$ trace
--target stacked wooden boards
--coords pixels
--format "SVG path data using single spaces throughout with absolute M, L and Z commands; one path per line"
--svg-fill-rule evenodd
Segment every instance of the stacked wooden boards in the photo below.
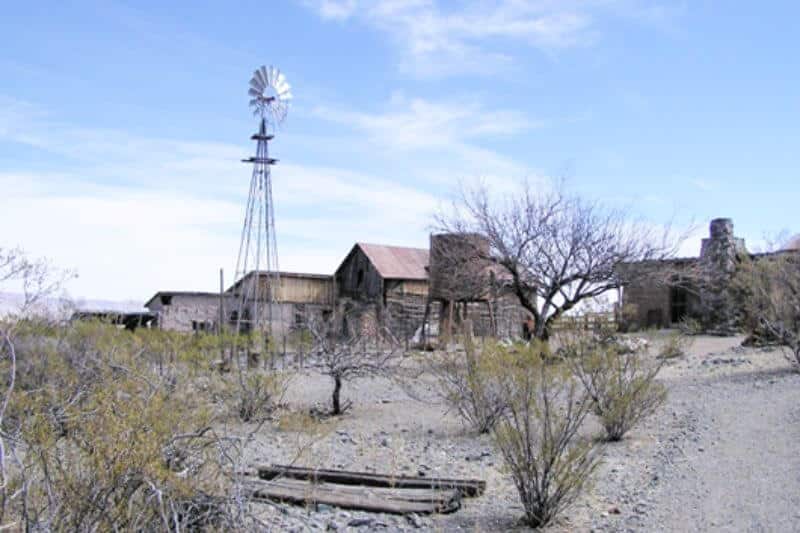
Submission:
M 422 514 L 454 512 L 459 509 L 462 497 L 473 497 L 481 495 L 485 489 L 485 481 L 456 479 L 413 477 L 338 470 L 313 469 L 280 465 L 256 467 L 258 480 L 250 483 L 251 497 L 304 505 L 326 504 L 346 509 L 395 514 L 417 513 Z

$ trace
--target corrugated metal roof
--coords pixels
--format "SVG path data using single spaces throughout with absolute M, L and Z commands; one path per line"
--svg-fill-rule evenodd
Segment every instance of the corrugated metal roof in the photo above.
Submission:
M 364 252 L 381 276 L 386 279 L 428 280 L 428 273 L 426 269 L 429 263 L 429 249 L 391 246 L 363 243 L 357 243 L 358 247 Z

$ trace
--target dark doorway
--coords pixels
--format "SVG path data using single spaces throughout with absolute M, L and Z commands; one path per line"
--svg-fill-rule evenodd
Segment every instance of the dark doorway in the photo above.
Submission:
M 670 315 L 671 323 L 677 323 L 681 321 L 686 317 L 688 309 L 687 308 L 688 293 L 686 289 L 682 287 L 670 287 Z

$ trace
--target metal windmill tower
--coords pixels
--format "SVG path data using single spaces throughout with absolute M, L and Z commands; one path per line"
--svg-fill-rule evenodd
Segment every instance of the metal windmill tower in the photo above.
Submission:
M 267 329 L 271 334 L 274 319 L 279 319 L 280 308 L 277 304 L 277 290 L 280 280 L 272 190 L 271 167 L 278 161 L 269 156 L 269 141 L 274 138 L 273 132 L 285 119 L 292 94 L 284 76 L 277 68 L 262 66 L 255 70 L 249 84 L 250 107 L 260 120 L 258 132 L 250 137 L 257 142 L 256 155 L 242 161 L 253 166 L 236 268 L 236 279 L 240 281 L 238 308 L 236 316 L 236 333 Z M 245 279 L 251 271 L 252 277 Z

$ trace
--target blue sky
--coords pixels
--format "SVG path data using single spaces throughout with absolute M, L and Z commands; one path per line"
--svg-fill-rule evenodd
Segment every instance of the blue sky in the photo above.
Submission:
M 356 240 L 425 247 L 432 213 L 452 196 L 459 182 L 482 180 L 502 194 L 523 179 L 567 177 L 572 188 L 611 204 L 628 206 L 654 223 L 695 221 L 701 228 L 683 249 L 694 254 L 710 217 L 734 217 L 737 233 L 753 243 L 783 230 L 800 231 L 796 218 L 799 193 L 800 85 L 797 51 L 800 6 L 789 2 L 556 0 L 439 1 L 433 0 L 313 0 L 254 2 L 10 2 L 3 6 L 0 36 L 0 247 L 17 245 L 80 273 L 67 289 L 75 297 L 145 300 L 159 289 L 215 290 L 218 267 L 233 271 L 250 172 L 239 160 L 250 155 L 256 123 L 247 106 L 247 83 L 255 66 L 275 63 L 292 83 L 295 101 L 271 151 L 281 161 L 274 171 L 279 250 L 283 269 L 330 273 Z

